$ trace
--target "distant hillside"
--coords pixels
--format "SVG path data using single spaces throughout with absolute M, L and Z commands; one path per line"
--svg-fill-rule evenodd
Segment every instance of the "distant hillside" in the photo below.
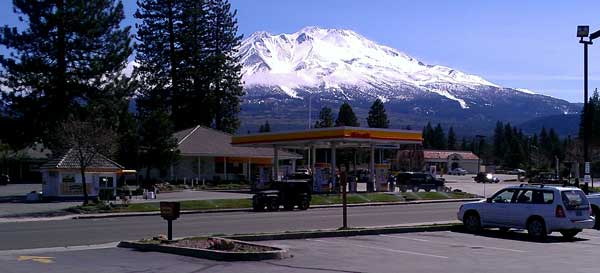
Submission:
M 570 114 L 568 115 L 555 115 L 536 118 L 523 123 L 517 126 L 524 130 L 524 132 L 528 134 L 539 133 L 543 126 L 548 129 L 553 128 L 560 135 L 564 137 L 569 135 L 574 136 L 578 135 L 579 129 L 580 119 L 580 115 L 576 114 Z

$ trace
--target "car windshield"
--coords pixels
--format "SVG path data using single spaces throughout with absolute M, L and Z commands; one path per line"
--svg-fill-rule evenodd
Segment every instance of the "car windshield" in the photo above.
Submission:
M 562 195 L 563 202 L 567 208 L 568 209 L 576 209 L 587 208 L 588 204 L 587 198 L 586 197 L 582 191 L 576 190 L 573 190 L 569 191 L 564 191 L 560 194 Z

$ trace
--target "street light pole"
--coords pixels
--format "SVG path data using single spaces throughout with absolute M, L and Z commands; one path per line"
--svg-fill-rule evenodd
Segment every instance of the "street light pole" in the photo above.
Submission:
M 593 40 L 600 37 L 600 30 L 590 34 L 589 31 L 589 26 L 577 26 L 577 35 L 580 39 L 579 43 L 584 44 L 584 107 L 583 111 L 584 119 L 583 133 L 584 165 L 584 177 L 585 187 L 587 188 L 589 182 L 591 182 L 590 168 L 589 151 L 589 140 L 591 133 L 591 127 L 592 123 L 591 116 L 589 112 L 588 97 L 588 45 L 593 44 Z M 585 41 L 584 38 L 589 38 Z
M 583 144 L 584 146 L 584 164 L 589 164 L 589 138 L 590 126 L 589 128 L 590 122 L 588 104 L 588 96 L 589 98 L 588 91 L 588 45 L 592 44 L 592 41 L 584 41 L 583 39 L 579 42 L 584 45 L 584 107 L 583 111 L 584 119 L 584 128 L 583 126 L 584 134 Z M 586 170 L 585 175 L 589 174 Z
M 477 173 L 481 172 L 480 164 L 481 158 L 481 141 L 486 137 L 482 135 L 476 135 L 477 143 L 477 150 L 478 162 L 478 166 Z

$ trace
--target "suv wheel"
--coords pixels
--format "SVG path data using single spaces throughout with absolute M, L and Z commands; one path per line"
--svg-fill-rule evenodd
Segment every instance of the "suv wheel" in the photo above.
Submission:
M 299 202 L 298 207 L 300 210 L 307 210 L 309 208 L 310 204 L 310 202 L 308 198 L 306 197 L 302 197 Z
M 594 217 L 595 215 L 595 222 L 594 229 L 600 229 L 600 208 L 599 210 L 596 206 L 592 206 L 592 212 Z
M 529 236 L 536 240 L 544 240 L 547 235 L 545 224 L 543 220 L 538 218 L 534 218 L 529 221 L 527 225 L 527 229 Z
M 401 192 L 406 192 L 407 191 L 407 187 L 405 186 L 400 186 L 399 189 Z
M 560 232 L 564 238 L 571 239 L 575 237 L 581 230 L 563 230 L 565 231 L 560 231 Z
M 464 216 L 463 221 L 463 223 L 468 232 L 475 233 L 482 231 L 481 230 L 481 224 L 480 219 L 477 213 L 473 212 L 469 212 Z

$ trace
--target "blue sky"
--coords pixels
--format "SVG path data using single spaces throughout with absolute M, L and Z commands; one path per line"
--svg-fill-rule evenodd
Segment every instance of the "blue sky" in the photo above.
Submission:
M 508 87 L 529 89 L 545 94 L 575 102 L 583 101 L 582 81 L 583 49 L 575 36 L 577 24 L 589 24 L 592 30 L 600 30 L 600 0 L 573 0 L 569 1 L 535 0 L 470 1 L 466 0 L 443 1 L 423 0 L 268 0 L 231 0 L 233 7 L 238 10 L 239 33 L 247 36 L 256 31 L 263 30 L 273 33 L 291 33 L 309 25 L 331 28 L 351 29 L 379 43 L 393 47 L 427 63 L 447 66 L 481 76 L 490 81 Z M 600 86 L 600 39 L 590 47 L 590 90 Z M 11 0 L 0 1 L 0 25 L 15 25 L 18 21 L 12 11 Z M 135 0 L 124 0 L 127 18 L 124 24 L 134 24 Z

